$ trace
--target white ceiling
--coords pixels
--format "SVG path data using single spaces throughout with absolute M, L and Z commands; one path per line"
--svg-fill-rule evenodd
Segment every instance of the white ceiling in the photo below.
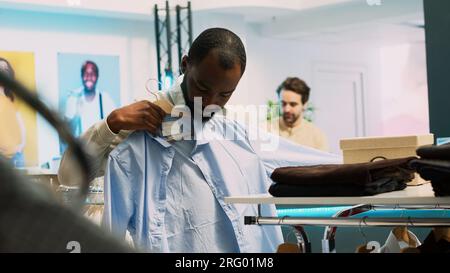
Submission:
M 161 7 L 165 6 L 165 0 L 0 0 L 0 7 L 8 8 L 34 10 L 43 10 L 51 12 L 79 14 L 83 13 L 104 16 L 120 17 L 131 18 L 133 15 L 136 19 L 145 20 L 151 20 L 153 15 L 152 11 L 155 4 Z M 248 8 L 260 8 L 273 9 L 275 13 L 278 10 L 304 10 L 329 5 L 351 1 L 352 0 L 225 0 L 190 0 L 193 10 L 198 11 L 208 10 L 212 11 L 224 9 L 229 9 L 235 13 L 247 13 Z M 186 6 L 187 0 L 169 0 L 170 6 L 174 7 L 177 5 Z M 258 18 L 260 16 L 255 14 Z
M 245 21 L 255 27 L 262 36 L 280 39 L 291 39 L 315 42 L 334 43 L 362 42 L 389 43 L 424 41 L 424 30 L 413 26 L 423 24 L 423 0 L 379 0 L 382 5 L 376 6 L 367 5 L 367 0 L 222 0 L 191 0 L 195 21 L 195 12 L 209 12 L 213 13 L 241 15 Z M 0 8 L 87 15 L 149 21 L 153 19 L 153 8 L 156 2 L 161 8 L 165 4 L 165 0 L 37 0 L 0 0 Z M 171 8 L 178 4 L 185 6 L 187 0 L 169 0 Z
M 369 6 L 365 0 L 354 0 L 341 3 L 317 7 L 311 9 L 291 11 L 279 11 L 277 15 L 262 17 L 256 20 L 254 15 L 250 13 L 249 18 L 253 18 L 251 22 L 259 31 L 262 36 L 283 39 L 290 39 L 314 42 L 333 43 L 371 43 L 379 46 L 389 44 L 424 42 L 424 27 L 423 0 L 382 0 L 382 6 Z

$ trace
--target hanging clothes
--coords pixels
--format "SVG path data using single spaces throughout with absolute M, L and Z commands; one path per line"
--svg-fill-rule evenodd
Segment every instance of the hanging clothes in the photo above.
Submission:
M 401 228 L 399 229 L 395 229 L 391 231 L 384 245 L 379 249 L 379 253 L 402 253 L 404 249 L 411 248 L 417 248 L 422 244 L 415 234 L 405 228 Z

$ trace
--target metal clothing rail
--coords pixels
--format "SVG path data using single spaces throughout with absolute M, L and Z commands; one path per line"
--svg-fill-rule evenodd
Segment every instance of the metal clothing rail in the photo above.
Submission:
M 401 226 L 429 228 L 432 227 L 450 227 L 450 218 L 422 218 L 402 217 L 382 218 L 374 217 L 348 218 L 369 211 L 378 211 L 402 209 L 405 210 L 437 210 L 448 211 L 450 206 L 437 204 L 435 205 L 375 205 L 361 204 L 340 211 L 331 217 L 325 218 L 301 217 L 291 217 L 287 216 L 281 217 L 266 217 L 261 215 L 261 204 L 258 204 L 258 216 L 245 216 L 244 221 L 245 225 L 283 225 L 292 226 L 296 235 L 300 252 L 311 252 L 311 244 L 306 233 L 302 226 L 325 226 L 324 236 L 322 242 L 322 253 L 336 253 L 336 248 L 335 239 L 337 227 L 397 227 Z
M 256 216 L 246 216 L 244 220 L 246 225 L 280 225 L 291 226 L 297 238 L 299 249 L 303 252 L 310 252 L 310 244 L 303 226 L 325 226 L 322 242 L 322 253 L 332 253 L 336 252 L 335 238 L 338 227 L 390 227 L 409 226 L 422 228 L 439 227 L 450 227 L 450 217 L 436 218 L 425 217 L 421 218 L 402 217 L 402 212 L 399 217 L 393 216 L 382 216 L 386 218 L 368 217 L 361 217 L 361 214 L 370 211 L 407 211 L 441 211 L 446 214 L 450 211 L 450 197 L 436 197 L 430 183 L 419 186 L 409 187 L 405 190 L 386 193 L 373 196 L 347 197 L 274 197 L 267 194 L 259 194 L 243 196 L 231 196 L 225 198 L 225 202 L 233 204 L 247 204 L 257 206 Z M 291 207 L 314 206 L 320 207 L 327 206 L 352 206 L 347 207 L 328 218 L 292 217 L 274 217 L 275 215 L 262 215 L 262 205 L 275 205 Z M 360 217 L 352 217 L 359 214 Z
M 364 217 L 359 219 L 355 218 L 334 218 L 330 217 L 326 218 L 296 217 L 269 217 L 247 216 L 245 218 L 245 224 L 250 225 L 274 225 L 309 226 L 331 226 L 329 225 L 340 227 L 360 227 L 364 226 L 369 227 L 369 226 L 376 227 L 396 227 L 400 226 L 419 227 L 450 227 L 450 218 L 410 218 L 412 217 L 404 218 L 380 218 Z
M 409 210 L 432 210 L 436 211 L 438 210 L 447 211 L 450 207 L 450 206 L 434 205 L 376 205 L 360 204 L 347 209 L 345 209 L 333 215 L 333 218 L 351 217 L 365 212 L 372 211 L 394 210 L 398 209 Z M 322 253 L 336 253 L 335 235 L 336 237 L 337 226 L 335 225 L 331 226 L 329 225 L 325 227 L 322 243 Z M 401 220 L 405 221 L 405 219 L 408 220 L 408 224 L 405 225 L 400 223 L 396 226 L 407 226 L 411 222 L 411 226 L 424 227 L 428 227 L 429 222 L 425 222 L 426 225 L 419 226 L 418 224 L 414 225 L 411 218 L 402 218 L 387 218 L 386 220 L 391 223 L 395 224 L 393 219 Z M 441 223 L 443 218 L 438 218 L 434 219 Z M 418 220 L 422 222 L 423 218 L 418 218 Z M 441 226 L 439 225 L 434 225 L 430 227 Z M 367 220 L 367 218 L 363 218 L 360 220 Z M 432 219 L 430 218 L 424 218 L 426 219 Z

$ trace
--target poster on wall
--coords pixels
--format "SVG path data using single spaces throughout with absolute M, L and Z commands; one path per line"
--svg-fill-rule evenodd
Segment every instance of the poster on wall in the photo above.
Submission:
M 58 53 L 58 60 L 59 86 L 59 111 L 69 123 L 73 134 L 78 137 L 94 124 L 108 116 L 110 112 L 120 106 L 120 79 L 119 56 L 94 55 L 90 55 L 67 53 Z M 67 146 L 60 140 L 60 152 L 63 153 Z
M 14 95 L 13 90 L 10 90 L 0 85 L 0 123 L 2 127 L 0 130 L 0 154 L 4 155 L 17 168 L 29 167 L 38 165 L 37 138 L 37 115 L 35 111 Z M 0 72 L 9 77 L 18 81 L 31 90 L 36 90 L 35 71 L 35 62 L 34 53 L 26 52 L 0 51 Z

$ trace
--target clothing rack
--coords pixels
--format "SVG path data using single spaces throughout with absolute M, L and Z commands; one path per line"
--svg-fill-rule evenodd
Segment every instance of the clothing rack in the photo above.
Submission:
M 229 203 L 252 204 L 257 205 L 257 216 L 244 216 L 244 223 L 247 225 L 281 225 L 293 227 L 298 243 L 301 252 L 311 252 L 311 244 L 306 233 L 303 228 L 305 226 L 326 226 L 322 242 L 322 253 L 336 253 L 336 247 L 335 240 L 336 232 L 338 227 L 395 227 L 403 226 L 424 228 L 445 227 L 450 227 L 450 218 L 424 218 L 402 217 L 387 217 L 381 218 L 375 217 L 349 218 L 368 211 L 385 210 L 394 210 L 398 209 L 407 210 L 437 210 L 445 212 L 450 211 L 450 197 L 435 197 L 430 184 L 426 184 L 418 187 L 411 187 L 403 191 L 393 192 L 370 197 L 345 197 L 339 198 L 333 197 L 309 198 L 279 198 L 268 195 L 263 195 L 232 197 L 225 198 L 225 202 Z M 292 217 L 286 216 L 282 217 L 266 216 L 261 215 L 261 206 L 264 204 L 272 204 L 296 206 L 299 205 L 315 205 L 319 206 L 330 205 L 352 205 L 352 207 L 344 209 L 338 212 L 331 217 Z
M 265 217 L 245 216 L 245 225 L 286 225 L 295 226 L 299 225 L 304 226 L 320 226 L 351 227 L 396 227 L 400 226 L 417 227 L 450 227 L 450 219 L 438 218 L 410 218 L 412 217 L 404 218 L 376 218 L 366 217 L 358 219 L 352 218 L 317 218 L 285 217 L 280 218 L 274 217 Z

